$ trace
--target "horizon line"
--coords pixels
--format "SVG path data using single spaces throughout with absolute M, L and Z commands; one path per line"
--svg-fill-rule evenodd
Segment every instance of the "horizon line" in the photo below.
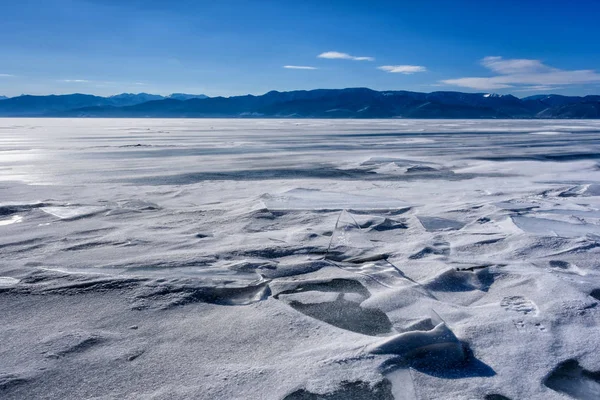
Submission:
M 206 98 L 226 98 L 250 96 L 259 97 L 274 92 L 280 93 L 299 92 L 306 92 L 322 90 L 341 90 L 364 89 L 379 93 L 386 92 L 401 92 L 425 94 L 440 93 L 459 93 L 488 95 L 511 96 L 521 99 L 538 96 L 548 96 L 577 97 L 582 98 L 590 96 L 599 96 L 600 94 L 572 95 L 566 95 L 548 92 L 520 97 L 512 93 L 507 93 L 501 94 L 497 92 L 476 91 L 444 90 L 438 90 L 429 92 L 421 91 L 414 91 L 399 89 L 392 89 L 378 90 L 367 87 L 356 87 L 332 88 L 299 89 L 285 90 L 278 90 L 274 89 L 258 94 L 249 93 L 226 96 L 221 95 L 215 96 L 211 96 L 201 93 L 195 94 L 178 91 L 167 94 L 160 94 L 148 92 L 120 92 L 110 95 L 102 95 L 80 92 L 62 93 L 34 94 L 24 93 L 14 96 L 4 96 L 0 94 L 0 101 L 28 96 L 33 97 L 66 96 L 79 95 L 100 97 L 101 98 L 109 98 L 121 95 L 145 95 L 160 96 L 164 99 L 150 100 L 148 101 L 158 101 L 166 99 L 175 94 L 180 94 L 196 96 L 206 96 Z M 172 99 L 172 100 L 185 101 L 185 100 Z

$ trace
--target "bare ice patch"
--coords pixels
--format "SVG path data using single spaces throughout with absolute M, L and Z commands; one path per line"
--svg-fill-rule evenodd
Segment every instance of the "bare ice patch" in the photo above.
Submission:
M 334 279 L 326 282 L 308 282 L 297 284 L 293 289 L 285 290 L 277 294 L 275 298 L 284 301 L 296 310 L 306 315 L 343 329 L 367 335 L 377 335 L 391 333 L 392 325 L 386 314 L 378 309 L 360 306 L 362 302 L 371 296 L 369 292 L 359 281 L 344 279 Z
M 600 235 L 600 226 L 596 225 L 583 223 L 577 224 L 543 218 L 519 216 L 512 216 L 512 220 L 518 228 L 526 232 L 541 236 L 554 236 L 570 238 L 580 237 L 588 235 Z
M 443 218 L 438 217 L 418 216 L 418 220 L 427 231 L 431 232 L 435 231 L 454 230 L 459 230 L 463 228 L 465 224 L 459 221 Z

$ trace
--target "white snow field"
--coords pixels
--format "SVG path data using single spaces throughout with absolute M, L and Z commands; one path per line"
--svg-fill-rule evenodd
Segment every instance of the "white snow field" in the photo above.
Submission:
M 0 124 L 0 399 L 336 399 L 600 399 L 600 121 L 291 120 L 1 119 Z

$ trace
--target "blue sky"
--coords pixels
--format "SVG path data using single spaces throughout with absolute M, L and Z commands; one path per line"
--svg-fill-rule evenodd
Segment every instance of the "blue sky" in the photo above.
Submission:
M 165 94 L 173 92 L 204 93 L 210 96 L 265 93 L 270 90 L 358 87 L 429 92 L 439 90 L 510 93 L 520 96 L 550 92 L 571 95 L 600 94 L 600 1 L 522 0 L 387 1 L 287 0 L 7 0 L 2 2 L 0 13 L 0 94 L 8 95 L 82 92 L 103 95 L 125 92 L 147 92 Z

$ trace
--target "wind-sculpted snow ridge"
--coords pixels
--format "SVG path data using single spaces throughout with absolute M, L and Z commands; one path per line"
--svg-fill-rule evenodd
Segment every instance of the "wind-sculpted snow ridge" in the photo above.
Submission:
M 600 167 L 600 124 L 593 121 L 485 121 L 175 120 L 14 120 L 0 123 L 0 398 L 5 399 L 304 399 L 597 399 L 600 365 Z

